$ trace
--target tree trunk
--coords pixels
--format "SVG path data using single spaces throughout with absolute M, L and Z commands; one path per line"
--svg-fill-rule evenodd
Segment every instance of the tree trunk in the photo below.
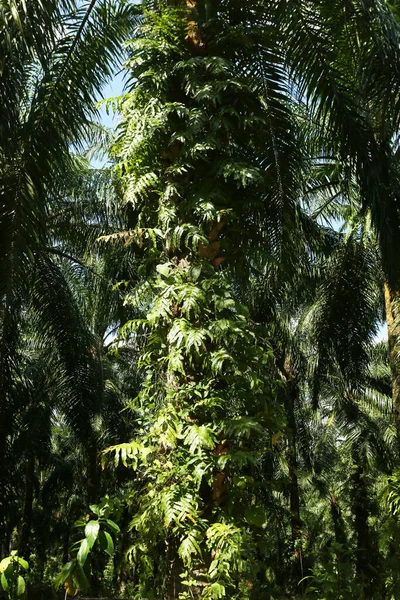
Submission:
M 368 492 L 365 480 L 365 475 L 357 454 L 353 454 L 353 459 L 355 463 L 355 470 L 352 476 L 352 510 L 354 518 L 354 525 L 357 541 L 356 566 L 356 573 L 363 590 L 362 598 L 367 599 L 372 597 L 374 573 L 372 566 L 374 559 L 374 550 L 371 543 L 371 536 L 368 522 L 369 516 L 369 507 Z
M 290 482 L 289 486 L 290 492 L 290 503 L 291 523 L 292 539 L 294 552 L 297 553 L 297 544 L 301 537 L 301 533 L 302 523 L 300 513 L 300 501 L 297 471 L 298 466 L 297 461 L 296 433 L 295 429 L 291 429 L 293 438 L 289 439 L 288 454 L 289 478 Z
M 345 549 L 347 543 L 344 523 L 339 504 L 336 498 L 332 495 L 330 498 L 330 511 L 334 529 L 335 537 L 335 541 L 338 546 L 336 550 L 338 579 L 338 588 L 339 592 L 342 590 L 343 582 L 346 586 L 346 582 L 343 579 L 342 570 L 343 572 L 343 564 L 347 561 L 343 554 L 342 549 Z
M 301 544 L 302 530 L 302 523 L 300 511 L 300 498 L 297 471 L 298 470 L 297 457 L 297 429 L 295 413 L 295 406 L 299 396 L 299 386 L 296 376 L 290 363 L 290 359 L 286 357 L 282 366 L 281 371 L 286 380 L 285 401 L 285 407 L 287 423 L 290 431 L 288 438 L 288 447 L 287 456 L 289 476 L 290 511 L 291 525 L 292 551 L 295 558 L 294 577 L 297 585 L 300 580 L 304 577 L 303 566 L 303 560 Z
M 185 591 L 180 575 L 184 570 L 184 566 L 182 560 L 178 554 L 178 550 L 179 544 L 175 537 L 171 536 L 166 543 L 166 552 L 165 554 L 166 560 L 164 582 L 164 587 L 163 600 L 175 600 L 179 598 L 179 594 Z
M 145 327 L 149 334 L 140 362 L 150 373 L 137 401 L 145 406 L 154 402 L 156 409 L 148 435 L 158 454 L 152 489 L 143 491 L 147 502 L 138 502 L 150 512 L 154 505 L 162 516 L 157 543 L 163 542 L 165 572 L 160 596 L 165 600 L 177 599 L 182 583 L 180 575 L 186 570 L 190 584 L 184 588 L 191 598 L 221 595 L 251 598 L 255 567 L 256 543 L 249 535 L 249 520 L 256 513 L 259 487 L 251 484 L 255 452 L 263 452 L 258 440 L 280 423 L 281 405 L 268 413 L 267 406 L 274 401 L 270 379 L 270 350 L 234 292 L 228 269 L 249 261 L 240 251 L 247 243 L 248 232 L 242 224 L 248 206 L 259 200 L 268 184 L 255 152 L 243 158 L 243 145 L 250 138 L 259 139 L 264 109 L 257 96 L 239 77 L 235 85 L 236 58 L 232 59 L 210 24 L 207 30 L 210 42 L 206 47 L 199 29 L 196 2 L 191 0 L 175 0 L 178 10 L 171 10 L 171 22 L 176 24 L 180 40 L 170 59 L 161 96 L 170 115 L 160 135 L 155 136 L 151 126 L 148 133 L 151 152 L 145 158 L 135 146 L 127 155 L 132 168 L 131 181 L 140 181 L 146 172 L 156 181 L 144 194 L 137 223 L 156 227 L 159 254 L 154 281 L 155 296 Z M 154 90 L 145 83 L 132 115 L 153 105 Z M 171 39 L 160 29 L 144 34 L 157 43 Z M 228 547 L 245 548 L 238 568 L 236 555 L 227 551 Z M 291 467 L 291 478 L 297 488 L 296 462 Z M 131 74 L 141 82 L 141 72 L 138 66 Z M 236 115 L 225 119 L 225 105 Z M 193 139 L 191 115 L 197 115 Z M 156 501 L 158 494 L 164 497 L 160 508 Z M 237 486 L 232 473 L 243 479 Z M 236 171 L 244 160 L 239 180 Z M 265 119 L 265 135 L 271 130 Z M 248 175 L 254 182 L 251 186 L 246 184 Z M 132 131 L 128 116 L 125 125 Z M 293 503 L 293 513 L 300 513 Z
M 344 524 L 339 505 L 337 499 L 333 496 L 331 496 L 330 501 L 330 511 L 333 523 L 335 538 L 336 543 L 344 547 L 347 543 Z
M 394 418 L 398 443 L 400 446 L 400 336 L 400 291 L 391 291 L 387 283 L 385 283 L 384 289 L 386 314 L 388 337 L 389 361 L 392 377 L 392 398 Z
M 7 438 L 11 431 L 12 421 L 8 411 L 0 408 L 0 557 L 8 556 L 10 549 L 10 527 L 11 521 L 10 510 L 13 504 L 11 494 L 12 487 L 9 475 L 7 455 Z M 8 403 L 3 397 L 4 406 L 6 407 Z M 11 524 L 11 531 L 13 527 Z
M 7 491 L 7 481 L 5 465 L 6 465 L 5 454 L 5 433 L 1 430 L 3 429 L 0 425 L 0 479 L 1 483 L 0 498 L 0 557 L 8 556 L 8 545 L 6 542 L 6 538 L 8 506 Z M 1 420 L 1 413 L 0 418 Z
M 183 585 L 181 576 L 185 569 L 184 562 L 178 553 L 179 541 L 172 533 L 166 541 L 165 567 L 163 600 L 177 600 L 180 593 L 188 592 L 188 587 Z M 169 0 L 169 5 L 187 8 L 187 36 L 185 42 L 194 56 L 204 54 L 204 44 L 202 36 L 197 24 L 198 18 L 197 0 Z M 201 488 L 201 496 L 204 506 L 204 513 L 212 520 L 212 506 L 219 506 L 223 501 L 223 497 L 226 490 L 225 473 L 217 472 L 214 476 L 212 484 L 203 482 Z M 219 259 L 220 242 L 218 241 L 219 235 L 224 223 L 221 221 L 216 223 L 209 233 L 209 245 L 199 244 L 198 253 L 202 261 L 210 261 L 216 270 L 223 259 Z M 190 597 L 194 600 L 200 599 L 207 580 L 207 569 L 211 561 L 207 548 L 203 546 L 203 564 L 192 571 L 192 575 L 196 580 L 196 584 L 190 586 Z M 180 379 L 179 385 L 185 385 L 188 380 L 195 382 L 201 381 L 202 373 L 186 364 L 185 373 Z M 193 259 L 192 251 L 189 249 L 179 256 L 178 268 L 186 269 Z M 164 159 L 172 162 L 180 154 L 180 147 L 166 149 Z M 180 98 L 183 90 L 179 87 L 170 91 L 171 99 Z M 180 306 L 173 305 L 173 314 L 175 318 L 180 319 Z M 202 425 L 202 417 L 194 412 L 192 418 L 197 424 Z M 177 384 L 176 374 L 168 383 L 173 389 Z M 194 324 L 197 317 L 188 320 Z M 222 454 L 225 449 L 218 449 Z M 180 182 L 178 175 L 177 183 L 179 186 Z M 184 214 L 181 219 L 184 221 Z
M 97 446 L 95 440 L 91 440 L 88 445 L 87 452 L 87 503 L 89 507 L 91 504 L 95 504 L 98 500 L 98 477 L 99 473 L 97 461 L 98 461 L 97 452 Z
M 34 489 L 35 463 L 35 457 L 31 453 L 27 460 L 26 466 L 25 485 L 25 492 L 23 514 L 18 543 L 18 552 L 21 557 L 28 557 L 30 549 L 30 539 L 32 524 Z

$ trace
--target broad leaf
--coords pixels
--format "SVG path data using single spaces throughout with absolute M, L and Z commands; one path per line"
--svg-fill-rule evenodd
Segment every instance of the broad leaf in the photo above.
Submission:
M 100 531 L 99 536 L 99 540 L 101 548 L 108 554 L 113 557 L 114 551 L 114 545 L 113 540 L 111 536 L 108 532 L 104 531 Z
M 76 560 L 74 559 L 65 564 L 62 569 L 60 573 L 57 577 L 54 584 L 54 588 L 57 590 L 69 577 L 74 569 L 76 564 Z
M 24 559 L 20 557 L 18 557 L 17 560 L 19 564 L 23 569 L 27 570 L 29 569 L 29 565 L 27 561 Z
M 76 588 L 80 590 L 87 590 L 90 586 L 90 584 L 88 580 L 84 571 L 80 565 L 77 565 L 76 568 L 73 573 L 73 580 Z
M 87 538 L 86 538 L 82 540 L 77 556 L 77 560 L 79 565 L 82 566 L 85 564 L 90 548 L 89 543 Z
M 2 588 L 6 593 L 9 587 L 8 581 L 4 573 L 1 573 L 0 579 L 0 583 Z
M 108 526 L 113 532 L 118 533 L 120 532 L 120 529 L 118 525 L 113 521 L 109 519 L 106 519 L 105 523 L 106 522 Z
M 19 574 L 17 581 L 17 585 L 16 594 L 18 598 L 20 598 L 24 596 L 26 589 L 25 581 L 23 577 L 20 575 Z
M 91 504 L 89 508 L 95 515 L 100 516 L 100 509 L 98 505 Z
M 99 532 L 100 526 L 99 521 L 90 520 L 86 525 L 85 528 L 85 536 L 88 542 L 89 548 L 92 548 L 97 538 Z
M 3 573 L 8 567 L 12 559 L 10 556 L 5 558 L 0 562 L 0 573 Z

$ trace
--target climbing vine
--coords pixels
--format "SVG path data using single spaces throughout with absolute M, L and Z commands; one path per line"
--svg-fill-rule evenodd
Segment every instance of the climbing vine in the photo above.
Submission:
M 265 515 L 257 500 L 261 488 L 254 473 L 262 455 L 271 451 L 271 437 L 283 424 L 279 407 L 274 402 L 271 352 L 262 329 L 249 318 L 249 312 L 235 294 L 233 274 L 239 262 L 248 266 L 249 257 L 242 255 L 248 231 L 255 227 L 251 208 L 261 203 L 266 179 L 259 162 L 257 144 L 263 128 L 267 131 L 267 115 L 258 96 L 244 76 L 237 73 L 235 61 L 217 54 L 216 32 L 209 26 L 203 38 L 194 5 L 147 13 L 144 24 L 131 47 L 131 57 L 127 65 L 133 83 L 129 92 L 118 102 L 122 120 L 114 151 L 127 202 L 135 212 L 137 223 L 131 230 L 112 236 L 143 247 L 146 258 L 147 282 L 125 298 L 130 305 L 148 306 L 146 317 L 126 323 L 122 334 L 142 335 L 146 339 L 140 363 L 145 379 L 142 389 L 132 406 L 142 424 L 142 435 L 132 442 L 109 448 L 116 460 L 135 468 L 142 483 L 133 500 L 137 511 L 131 524 L 138 538 L 131 552 L 141 581 L 138 591 L 140 597 L 150 598 L 153 587 L 166 598 L 251 598 L 259 565 L 259 542 Z M 155 564 L 153 559 L 161 544 L 164 548 L 164 564 Z

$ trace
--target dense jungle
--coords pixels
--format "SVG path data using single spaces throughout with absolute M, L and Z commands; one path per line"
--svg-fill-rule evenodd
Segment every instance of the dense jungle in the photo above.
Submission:
M 0 599 L 47 600 L 70 597 L 133 600 L 399 600 L 400 591 L 400 1 L 371 0 L 0 0 Z

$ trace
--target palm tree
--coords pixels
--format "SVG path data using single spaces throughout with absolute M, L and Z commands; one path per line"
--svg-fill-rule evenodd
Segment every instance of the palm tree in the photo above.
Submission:
M 338 374 L 359 393 L 369 364 L 368 347 L 381 310 L 383 282 L 388 283 L 390 311 L 395 308 L 397 267 L 391 257 L 397 242 L 397 165 L 392 136 L 397 127 L 397 101 L 398 28 L 390 10 L 382 2 L 277 0 L 273 2 L 222 0 L 218 5 L 203 1 L 151 3 L 127 62 L 131 75 L 128 93 L 119 103 L 122 119 L 114 152 L 129 214 L 119 215 L 97 206 L 106 173 L 89 180 L 87 167 L 73 157 L 72 146 L 85 143 L 91 135 L 92 104 L 133 21 L 134 10 L 126 3 L 109 4 L 93 1 L 77 9 L 72 1 L 48 2 L 27 8 L 23 2 L 1 12 L 1 103 L 6 109 L 0 125 L 1 204 L 0 285 L 2 306 L 0 354 L 0 476 L 5 491 L 12 492 L 6 458 L 17 442 L 19 421 L 25 423 L 32 443 L 31 459 L 39 458 L 34 433 L 40 427 L 32 419 L 39 361 L 27 361 L 23 351 L 22 325 L 28 314 L 29 332 L 51 353 L 61 381 L 54 396 L 43 395 L 42 425 L 47 432 L 50 408 L 56 407 L 83 450 L 84 477 L 76 484 L 91 503 L 102 489 L 96 455 L 104 442 L 115 443 L 115 432 L 104 435 L 105 420 L 117 423 L 119 399 L 105 340 L 111 329 L 146 308 L 146 318 L 130 322 L 124 329 L 136 328 L 130 344 L 145 342 L 141 352 L 144 383 L 136 405 L 142 429 L 138 441 L 114 449 L 123 462 L 141 463 L 136 486 L 137 577 L 142 579 L 142 596 L 151 585 L 166 599 L 189 590 L 192 596 L 256 598 L 262 586 L 261 536 L 266 514 L 259 507 L 274 495 L 256 481 L 262 461 L 282 437 L 288 466 L 292 548 L 300 547 L 302 521 L 299 465 L 303 463 L 299 406 L 305 399 L 304 348 L 291 327 L 293 319 L 314 327 L 318 361 L 313 372 L 313 395 L 316 400 Z M 353 189 L 357 190 L 358 213 L 369 214 L 372 228 L 354 221 L 348 235 L 326 234 L 305 209 L 317 193 L 319 215 L 336 207 L 334 195 Z M 265 315 L 248 314 L 245 285 L 257 270 L 266 275 Z M 27 460 L 20 548 L 27 548 L 32 510 L 32 461 Z M 5 546 L 15 523 L 10 517 L 11 495 L 0 499 L 0 533 Z M 119 291 L 110 289 L 119 280 L 144 283 L 136 291 L 130 288 L 125 307 Z M 124 241 L 127 248 L 92 247 L 101 234 Z M 358 528 L 361 549 L 367 521 L 358 496 L 353 503 L 355 514 L 365 517 Z M 311 284 L 303 278 L 307 266 L 324 271 Z M 360 469 L 363 455 L 355 445 L 353 455 Z M 383 117 L 385 102 L 390 108 L 390 127 Z M 325 262 L 309 260 L 314 253 L 325 254 Z M 340 521 L 331 501 L 338 539 Z M 275 328 L 271 336 L 256 321 Z M 306 320 L 303 308 L 314 304 Z
M 0 345 L 0 479 L 4 482 L 0 504 L 0 536 L 3 544 L 7 545 L 5 532 L 8 509 L 7 458 L 9 441 L 14 427 L 17 408 L 13 401 L 19 369 L 19 351 L 20 321 L 30 296 L 37 304 L 37 312 L 43 316 L 53 332 L 64 330 L 58 339 L 67 349 L 73 321 L 63 322 L 61 312 L 51 309 L 57 299 L 62 306 L 65 287 L 48 247 L 52 245 L 52 233 L 48 226 L 50 199 L 55 203 L 56 183 L 74 170 L 72 146 L 83 145 L 90 137 L 90 122 L 96 114 L 93 104 L 105 80 L 110 77 L 117 62 L 120 41 L 127 35 L 132 22 L 132 8 L 125 3 L 87 2 L 77 7 L 73 1 L 49 1 L 28 4 L 19 1 L 2 7 L 0 12 L 1 52 L 1 103 L 3 107 L 0 126 L 0 170 L 1 174 L 0 255 L 1 340 Z M 33 282 L 37 283 L 36 290 L 31 289 Z
M 7 481 L 10 491 L 6 522 L 7 534 L 4 544 L 6 554 L 9 547 L 17 546 L 20 554 L 35 556 L 32 585 L 45 584 L 48 571 L 47 549 L 52 548 L 55 556 L 67 558 L 75 520 L 90 512 L 90 508 L 104 493 L 119 492 L 125 478 L 103 474 L 99 467 L 98 453 L 103 448 L 118 441 L 120 435 L 130 436 L 133 425 L 125 420 L 122 413 L 127 397 L 135 396 L 137 380 L 133 364 L 136 351 L 127 346 L 119 350 L 126 358 L 117 362 L 113 351 L 117 345 L 110 338 L 110 333 L 129 317 L 130 311 L 124 306 L 120 292 L 112 287 L 122 279 L 134 281 L 136 274 L 136 260 L 133 254 L 119 248 L 114 249 L 94 243 L 99 236 L 123 224 L 125 215 L 116 215 L 113 208 L 114 194 L 105 173 L 93 172 L 85 165 L 65 182 L 59 200 L 50 202 L 49 233 L 53 243 L 46 248 L 49 259 L 32 272 L 20 325 L 23 329 L 19 347 L 18 374 L 13 383 L 14 427 L 10 430 L 7 460 Z M 75 223 L 72 230 L 64 228 L 66 219 Z M 129 356 L 129 378 L 127 371 L 127 356 Z M 12 530 L 19 532 L 16 540 Z
M 330 163 L 338 165 L 337 159 L 340 154 L 340 186 L 334 186 L 327 180 L 324 187 L 327 193 L 331 187 L 332 194 L 320 204 L 320 212 L 329 211 L 343 218 L 343 211 L 338 210 L 337 198 L 352 195 L 351 206 L 361 219 L 366 217 L 375 237 L 374 264 L 381 277 L 380 284 L 385 296 L 385 319 L 387 323 L 393 380 L 392 387 L 393 404 L 396 426 L 399 432 L 399 412 L 398 323 L 398 293 L 399 267 L 397 262 L 399 217 L 398 194 L 399 173 L 398 158 L 398 100 L 393 92 L 398 74 L 388 66 L 387 58 L 390 54 L 395 61 L 399 48 L 395 48 L 399 27 L 393 15 L 398 16 L 398 8 L 379 2 L 370 2 L 367 7 L 357 2 L 347 2 L 341 5 L 329 19 L 324 3 L 320 2 L 316 11 L 325 14 L 330 23 L 328 27 L 340 29 L 344 34 L 334 50 L 327 41 L 333 37 L 327 35 L 319 60 L 321 72 L 328 67 L 326 60 L 334 67 L 334 76 L 325 81 L 328 86 L 334 82 L 337 91 L 330 110 L 334 119 L 333 127 L 348 129 L 343 135 L 336 136 L 333 147 L 325 134 L 325 122 L 322 126 L 322 136 L 316 138 L 320 149 L 323 149 L 325 175 Z M 306 44 L 306 34 L 310 43 L 318 43 L 318 36 L 313 29 L 315 17 L 299 19 L 295 45 Z M 364 114 L 357 117 L 358 121 L 365 117 L 358 139 L 353 135 L 350 114 L 355 115 L 361 106 L 359 102 L 360 94 L 365 95 L 363 104 Z M 349 74 L 354 86 L 354 96 L 348 98 L 346 87 L 341 86 L 343 73 Z M 342 98 L 347 106 L 336 113 L 338 103 Z M 309 15 L 306 4 L 302 16 Z M 321 112 L 318 108 L 315 116 L 320 120 Z M 341 54 L 341 65 L 334 60 Z M 352 306 L 357 310 L 358 305 L 355 299 Z M 370 289 L 370 284 L 366 281 L 365 290 Z M 351 145 L 345 150 L 342 143 Z M 310 70 L 309 77 L 316 77 Z M 355 35 L 349 37 L 351 30 Z M 344 215 L 346 221 L 350 215 Z M 354 330 L 348 326 L 347 331 Z M 341 340 L 339 333 L 336 339 Z M 342 356 L 346 356 L 348 348 Z
M 267 254 L 266 266 L 279 262 L 279 278 L 288 283 L 298 260 L 302 196 L 311 191 L 305 184 L 321 150 L 320 135 L 343 169 L 350 168 L 355 175 L 364 209 L 369 207 L 378 234 L 387 277 L 395 277 L 377 200 L 391 211 L 393 228 L 398 221 L 394 189 L 396 180 L 391 153 L 365 108 L 365 96 L 372 104 L 378 93 L 391 94 L 380 76 L 388 52 L 397 57 L 398 28 L 389 10 L 381 2 L 312 3 L 286 0 L 268 3 L 226 1 L 217 6 L 204 2 L 152 3 L 128 61 L 132 84 L 120 106 L 122 121 L 115 150 L 126 197 L 136 213 L 136 226 L 109 238 L 130 240 L 148 248 L 149 269 L 157 267 L 152 282 L 154 293 L 147 318 L 141 323 L 148 340 L 142 361 L 148 377 L 139 399 L 148 420 L 144 442 L 115 448 L 117 455 L 128 453 L 135 464 L 139 456 L 152 458 L 143 481 L 142 501 L 133 523 L 149 549 L 163 545 L 164 572 L 151 572 L 163 598 L 175 598 L 181 589 L 184 570 L 192 597 L 223 594 L 244 598 L 254 595 L 251 557 L 255 554 L 254 540 L 240 506 L 257 502 L 257 491 L 235 489 L 235 477 L 245 477 L 261 438 L 269 446 L 273 434 L 283 427 L 284 420 L 273 391 L 274 370 L 257 329 L 232 291 L 232 275 L 244 280 L 254 264 Z M 317 123 L 317 142 L 303 146 L 309 123 Z M 156 531 L 147 526 L 149 519 L 162 523 Z M 194 477 L 181 477 L 190 464 Z M 375 58 L 375 69 L 361 69 Z

